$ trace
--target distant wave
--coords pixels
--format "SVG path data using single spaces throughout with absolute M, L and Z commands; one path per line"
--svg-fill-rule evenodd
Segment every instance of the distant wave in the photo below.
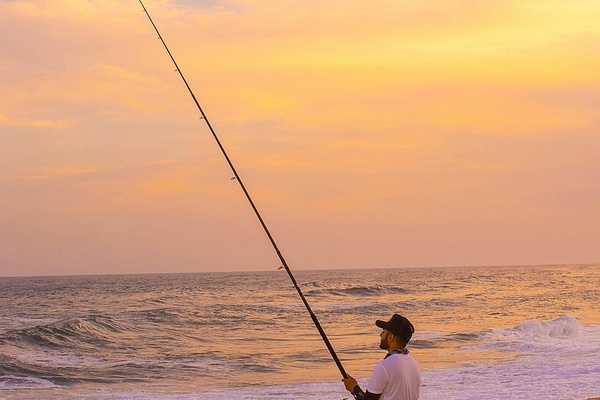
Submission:
M 437 332 L 434 335 L 433 332 L 429 332 L 422 338 L 419 333 L 409 342 L 409 347 L 417 349 L 428 349 L 461 346 L 477 343 L 481 341 L 485 336 L 486 332 L 459 332 L 455 333 Z
M 4 343 L 16 345 L 23 344 L 51 347 L 71 346 L 75 343 L 80 346 L 83 344 L 92 345 L 99 345 L 109 342 L 111 338 L 115 333 L 119 333 L 125 330 L 116 323 L 111 318 L 99 316 L 89 316 L 81 318 L 68 318 L 49 324 L 39 325 L 34 327 L 8 331 L 0 336 L 0 343 Z
M 412 339 L 409 344 L 408 347 L 412 349 L 430 349 L 440 347 L 442 345 L 438 339 L 438 341 L 434 340 L 416 339 Z
M 354 286 L 343 288 L 320 288 L 307 290 L 305 294 L 308 296 L 374 296 L 382 294 L 395 294 L 406 293 L 407 290 L 399 287 L 391 286 L 373 285 L 375 286 Z

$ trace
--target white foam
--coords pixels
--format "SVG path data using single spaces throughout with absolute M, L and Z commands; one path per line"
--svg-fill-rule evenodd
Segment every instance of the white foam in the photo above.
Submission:
M 28 389 L 34 389 L 47 388 L 58 387 L 52 382 L 41 378 L 33 377 L 21 377 L 10 375 L 4 375 L 0 377 L 0 390 Z
M 450 367 L 430 370 L 423 373 L 422 398 L 430 400 L 447 399 L 475 400 L 528 399 L 583 399 L 596 396 L 600 393 L 600 365 L 597 354 L 600 347 L 600 325 L 581 326 L 575 318 L 564 316 L 549 322 L 528 321 L 513 328 L 491 332 L 482 344 L 462 348 L 461 351 L 494 350 L 515 352 L 518 356 L 502 363 L 487 363 L 485 359 L 478 363 L 461 364 Z
M 573 360 L 565 360 L 560 357 L 521 357 L 506 363 L 495 365 L 473 365 L 427 371 L 423 372 L 423 384 L 421 398 L 430 400 L 453 399 L 469 400 L 542 399 L 583 399 L 600 393 L 600 368 L 597 364 L 596 355 L 590 354 L 586 357 Z
M 534 320 L 527 321 L 513 328 L 496 330 L 491 330 L 481 336 L 485 342 L 464 349 L 478 349 L 504 351 L 531 354 L 551 351 L 555 352 L 568 351 L 579 348 L 591 350 L 591 343 L 596 343 L 594 328 L 581 326 L 576 319 L 570 316 L 564 316 L 549 322 Z
M 344 390 L 342 382 L 329 383 L 324 383 L 314 384 L 270 386 L 259 388 L 250 388 L 233 390 L 213 391 L 203 393 L 202 398 L 213 400 L 221 399 L 236 400 L 273 400 L 277 399 L 282 400 L 314 399 L 329 400 L 338 400 L 352 397 L 350 393 Z

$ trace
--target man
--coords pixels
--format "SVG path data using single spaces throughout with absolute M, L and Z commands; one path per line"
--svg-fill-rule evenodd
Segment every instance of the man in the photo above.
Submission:
M 408 319 L 401 315 L 395 314 L 387 321 L 377 320 L 375 324 L 384 330 L 380 334 L 381 341 L 379 347 L 389 352 L 384 359 L 378 362 L 374 368 L 368 383 L 366 394 L 360 387 L 355 379 L 349 376 L 343 380 L 346 389 L 351 392 L 356 400 L 415 400 L 419 398 L 419 392 L 421 381 L 419 368 L 414 358 L 408 354 L 406 347 L 414 332 L 414 328 Z

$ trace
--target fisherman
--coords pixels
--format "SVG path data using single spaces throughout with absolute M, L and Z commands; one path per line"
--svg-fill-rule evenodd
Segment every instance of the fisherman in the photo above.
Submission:
M 421 383 L 420 371 L 416 361 L 409 353 L 406 347 L 414 332 L 414 327 L 406 317 L 395 313 L 388 321 L 376 320 L 375 325 L 383 329 L 380 335 L 380 348 L 389 351 L 384 359 L 378 362 L 374 368 L 368 383 L 366 393 L 361 389 L 356 380 L 350 376 L 342 380 L 347 390 L 352 393 L 356 400 L 415 400 L 419 398 L 419 391 Z

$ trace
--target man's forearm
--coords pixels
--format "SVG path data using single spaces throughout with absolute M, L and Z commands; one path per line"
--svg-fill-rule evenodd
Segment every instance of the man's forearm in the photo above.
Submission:
M 352 394 L 356 400 L 377 400 L 380 398 L 381 394 L 374 394 L 367 391 L 366 393 L 361 389 L 359 385 L 356 385 L 352 391 Z

